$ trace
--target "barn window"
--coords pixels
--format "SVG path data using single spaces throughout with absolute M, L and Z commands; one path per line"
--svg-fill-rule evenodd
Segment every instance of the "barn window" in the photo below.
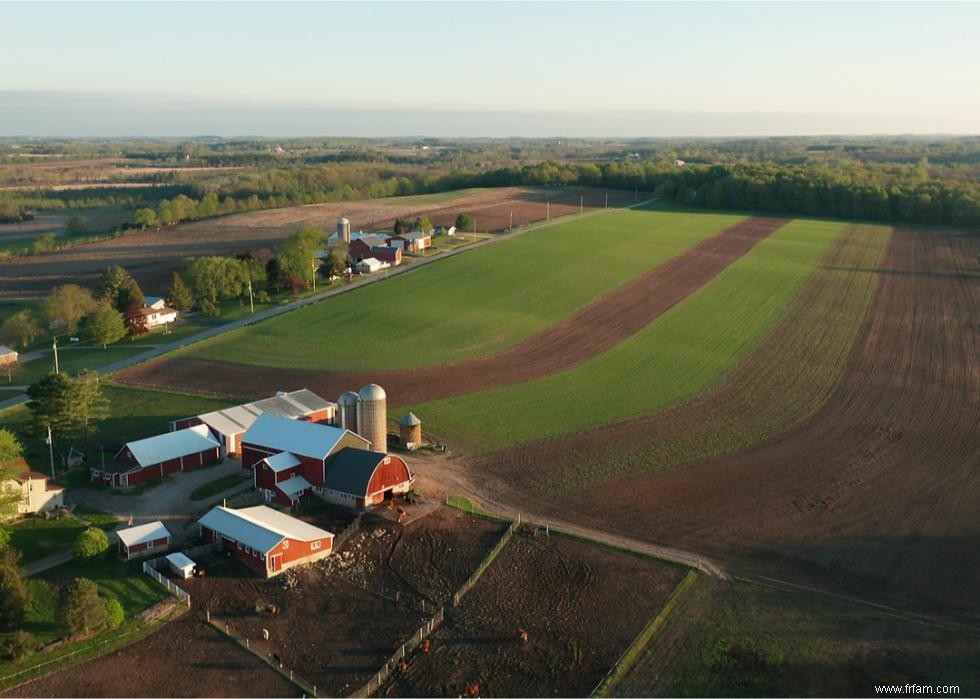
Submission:
M 282 548 L 284 549 L 288 549 L 289 545 L 289 540 L 284 540 L 283 543 Z
M 238 541 L 237 546 L 238 550 L 244 550 L 244 547 L 242 543 Z
M 317 541 L 313 541 L 311 544 L 311 550 L 317 550 L 321 548 L 321 543 L 318 539 Z

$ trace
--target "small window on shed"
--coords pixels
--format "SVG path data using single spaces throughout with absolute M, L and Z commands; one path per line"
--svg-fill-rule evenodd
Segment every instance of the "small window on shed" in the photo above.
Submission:
M 282 548 L 284 549 L 288 549 L 289 547 L 289 540 L 284 540 L 283 543 Z
M 383 463 L 387 465 L 388 464 L 390 464 L 390 457 L 386 456 L 384 459 Z
M 321 548 L 321 543 L 318 539 L 317 541 L 313 541 L 311 544 L 311 550 L 317 550 Z

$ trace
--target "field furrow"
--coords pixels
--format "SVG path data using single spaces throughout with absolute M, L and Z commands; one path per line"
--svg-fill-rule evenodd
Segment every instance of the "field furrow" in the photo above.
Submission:
M 753 247 L 701 289 L 620 344 L 573 369 L 521 384 L 409 407 L 428 423 L 429 430 L 452 444 L 466 448 L 471 453 L 485 453 L 532 440 L 580 431 L 595 425 L 623 421 L 689 399 L 720 378 L 757 343 L 791 301 L 845 224 L 798 220 L 786 225 Z
M 218 376 L 224 386 L 253 385 L 262 376 L 267 383 L 259 386 L 270 392 L 285 384 L 306 386 L 329 397 L 373 381 L 385 387 L 393 405 L 425 401 L 519 383 L 569 369 L 611 348 L 628 338 L 701 287 L 756 244 L 787 222 L 781 218 L 754 218 L 737 223 L 663 263 L 581 309 L 570 317 L 502 351 L 455 363 L 390 371 L 328 373 L 291 371 L 262 374 L 256 368 L 192 363 L 186 360 L 137 368 L 123 375 L 128 382 L 136 375 L 144 385 L 163 369 L 167 386 L 173 386 L 178 375 L 185 385 L 213 385 Z
M 482 460 L 480 468 L 493 471 L 510 482 L 521 481 L 543 495 L 560 496 L 627 473 L 674 468 L 702 458 L 746 448 L 791 428 L 823 406 L 840 380 L 878 283 L 874 271 L 882 260 L 890 235 L 889 228 L 864 225 L 847 227 L 826 252 L 820 264 L 763 339 L 720 380 L 694 399 L 652 415 L 613 425 L 604 425 L 555 440 L 541 440 L 489 455 Z M 571 462 L 559 455 L 573 450 L 576 458 Z

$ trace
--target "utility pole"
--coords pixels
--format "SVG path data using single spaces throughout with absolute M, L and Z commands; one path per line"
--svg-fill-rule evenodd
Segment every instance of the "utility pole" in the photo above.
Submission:
M 550 201 L 549 199 L 546 203 L 546 220 L 550 220 Z
M 477 232 L 476 223 L 476 216 L 474 216 L 473 219 L 473 228 L 474 238 L 476 235 L 476 230 Z
M 608 208 L 608 193 L 606 193 L 605 196 L 605 203 L 604 208 Z
M 316 257 L 314 256 L 311 262 L 313 291 L 316 292 Z
M 580 216 L 584 211 L 584 195 L 580 195 Z
M 512 230 L 513 226 L 513 212 L 511 209 L 510 214 L 510 218 L 509 229 L 507 230 Z
M 248 288 L 250 304 L 250 310 L 251 314 L 254 314 L 254 308 L 253 289 L 251 279 L 248 283 Z
M 47 430 L 47 443 L 49 446 L 49 452 L 51 472 L 53 481 L 55 478 L 55 470 L 53 452 L 53 444 L 52 433 L 50 425 L 48 425 Z
M 53 340 L 53 348 L 55 371 L 56 374 L 60 373 L 58 357 L 57 337 L 55 336 Z

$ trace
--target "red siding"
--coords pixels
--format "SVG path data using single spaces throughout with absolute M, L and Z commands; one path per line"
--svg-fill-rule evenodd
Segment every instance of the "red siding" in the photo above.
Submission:
M 267 559 L 270 564 L 270 570 L 272 565 L 272 556 L 282 554 L 282 565 L 285 565 L 303 560 L 312 555 L 316 555 L 331 550 L 332 542 L 332 537 L 325 537 L 315 540 L 320 542 L 322 548 L 315 550 L 312 547 L 313 542 L 300 541 L 293 539 L 288 539 L 274 547 L 267 555 Z M 284 546 L 288 541 L 288 546 Z
M 175 421 L 173 425 L 172 431 L 174 431 L 197 425 L 203 424 L 203 422 L 200 418 L 195 416 Z
M 370 480 L 367 492 L 371 494 L 388 489 L 400 484 L 407 482 L 410 478 L 409 470 L 405 462 L 399 456 L 389 455 L 387 464 L 382 461 L 375 470 Z

